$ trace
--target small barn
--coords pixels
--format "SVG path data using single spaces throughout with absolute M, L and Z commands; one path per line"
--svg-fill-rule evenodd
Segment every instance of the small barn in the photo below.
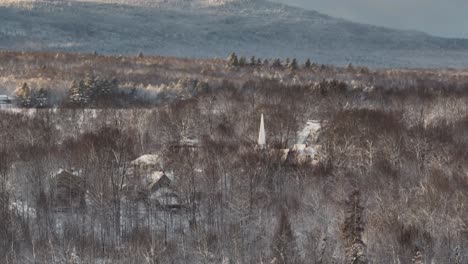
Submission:
M 53 184 L 54 202 L 54 206 L 57 211 L 64 211 L 81 207 L 84 199 L 85 192 L 84 192 L 82 183 L 82 179 L 78 176 L 69 171 L 62 170 L 53 176 Z
M 159 155 L 151 154 L 146 154 L 131 162 L 132 168 L 130 171 L 128 176 L 129 180 L 127 187 L 128 195 L 133 197 L 139 200 L 144 199 L 149 203 L 155 206 L 165 209 L 175 209 L 181 207 L 179 197 L 175 183 L 173 173 L 164 171 L 162 159 Z
M 148 180 L 147 186 L 148 196 L 149 200 L 159 206 L 165 209 L 177 209 L 181 207 L 179 196 L 176 188 L 174 185 L 174 175 L 171 173 L 167 173 L 163 171 L 154 172 Z
M 319 152 L 321 149 L 321 145 L 317 143 L 319 143 L 319 139 L 322 128 L 323 121 L 311 120 L 306 123 L 305 128 L 298 132 L 297 137 L 297 142 L 292 148 L 288 149 L 281 149 L 281 156 L 282 160 L 288 164 L 295 165 L 308 165 L 306 164 L 314 165 L 318 164 L 320 159 Z

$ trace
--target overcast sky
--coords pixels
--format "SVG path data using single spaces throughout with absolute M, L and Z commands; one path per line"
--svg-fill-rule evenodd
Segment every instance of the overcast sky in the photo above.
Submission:
M 426 32 L 438 36 L 468 38 L 468 0 L 270 0 L 274 1 L 306 8 L 316 10 L 329 15 L 348 19 L 353 21 L 402 29 L 412 29 Z

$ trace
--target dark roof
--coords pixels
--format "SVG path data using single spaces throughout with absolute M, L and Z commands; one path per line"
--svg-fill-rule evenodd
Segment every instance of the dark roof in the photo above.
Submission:
M 82 187 L 81 186 L 81 179 L 80 177 L 69 172 L 65 170 L 55 175 L 55 179 L 56 187 L 58 188 L 63 187 L 73 189 Z

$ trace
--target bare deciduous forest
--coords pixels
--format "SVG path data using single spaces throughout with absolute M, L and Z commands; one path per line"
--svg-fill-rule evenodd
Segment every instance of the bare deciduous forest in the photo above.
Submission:
M 309 61 L 239 58 L 233 53 L 228 59 L 196 60 L 146 56 L 122 57 L 93 54 L 0 52 L 0 92 L 13 97 L 13 107 L 0 111 L 0 263 L 293 263 L 468 263 L 468 165 L 468 72 L 460 70 L 372 69 L 350 65 L 346 67 L 319 65 Z M 266 144 L 258 144 L 260 120 L 263 113 Z

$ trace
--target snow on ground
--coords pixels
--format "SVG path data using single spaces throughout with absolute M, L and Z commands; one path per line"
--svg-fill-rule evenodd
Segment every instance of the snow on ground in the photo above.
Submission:
M 26 202 L 19 200 L 14 200 L 10 202 L 10 204 L 9 209 L 14 212 L 18 215 L 24 216 L 28 215 L 27 216 L 32 219 L 36 217 L 36 212 L 35 208 L 29 206 Z

